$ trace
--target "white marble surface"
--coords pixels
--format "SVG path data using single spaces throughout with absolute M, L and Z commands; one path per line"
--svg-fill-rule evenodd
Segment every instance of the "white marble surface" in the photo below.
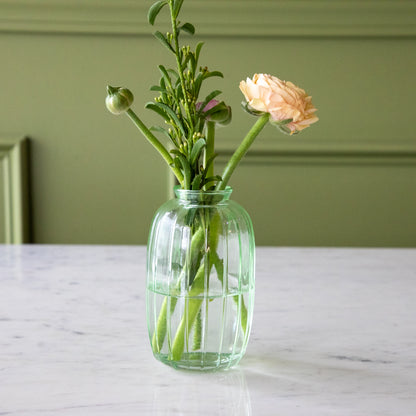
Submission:
M 144 299 L 145 247 L 77 246 L 0 246 L 0 415 L 136 415 L 279 415 L 416 416 L 416 250 L 258 248 L 257 254 L 257 278 L 256 307 L 252 335 L 246 356 L 238 368 L 224 373 L 198 374 L 177 371 L 158 362 L 152 356 L 147 337 Z

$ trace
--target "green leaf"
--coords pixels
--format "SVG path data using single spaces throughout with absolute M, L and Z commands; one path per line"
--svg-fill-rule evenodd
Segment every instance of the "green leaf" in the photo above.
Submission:
M 156 131 L 159 132 L 163 134 L 168 138 L 171 140 L 172 139 L 167 131 L 163 128 L 159 126 L 153 126 L 149 129 L 152 131 Z
M 167 137 L 174 145 L 174 146 L 179 147 L 179 145 L 172 134 L 172 137 L 167 130 L 159 126 L 153 126 L 149 129 L 152 131 L 156 131 L 161 133 Z
M 175 77 L 175 79 L 179 79 L 179 75 L 178 74 L 175 70 L 171 69 L 169 69 L 166 71 Z
M 202 73 L 199 73 L 197 77 L 195 78 L 194 89 L 194 94 L 197 98 L 199 94 L 199 92 L 201 89 L 202 81 L 203 81 L 202 77 Z
M 179 13 L 182 6 L 184 0 L 174 0 L 173 5 L 173 17 L 176 19 Z
M 195 33 L 195 27 L 190 23 L 186 23 L 179 27 L 179 30 L 182 30 L 191 35 L 194 35 Z
M 167 95 L 170 93 L 167 90 L 166 84 L 163 77 L 160 80 L 160 87 L 165 91 L 161 91 L 161 95 L 164 103 L 165 102 L 167 101 Z
M 222 181 L 222 177 L 218 175 L 210 177 L 209 177 L 204 180 L 203 185 L 204 186 L 208 184 L 209 183 L 213 182 L 217 182 Z
M 206 143 L 205 139 L 201 138 L 193 145 L 190 158 L 191 164 L 191 166 L 194 166 L 197 162 L 201 154 L 202 150 L 206 145 Z
M 212 258 L 211 260 L 214 265 L 217 272 L 218 279 L 220 280 L 221 284 L 223 284 L 223 279 L 224 271 L 223 260 L 220 259 L 218 255 L 215 251 L 211 251 L 210 254 Z
M 153 91 L 162 92 L 167 93 L 167 90 L 166 89 L 161 87 L 161 86 L 154 85 L 150 87 L 150 90 Z
M 175 125 L 180 129 L 183 136 L 183 137 L 187 137 L 187 135 L 183 125 L 176 114 L 174 110 L 167 105 L 166 104 L 157 102 L 158 103 L 149 102 L 151 103 L 147 103 L 145 107 L 153 110 L 160 114 L 163 118 L 169 122 L 172 120 Z
M 186 132 L 182 123 L 179 119 L 177 115 L 174 110 L 173 110 L 167 105 L 163 103 L 156 103 L 156 105 L 157 105 L 166 110 L 166 111 L 169 115 L 175 124 L 181 131 L 182 135 L 186 138 L 187 136 Z
M 185 59 L 181 65 L 183 72 L 184 72 L 189 61 L 189 68 L 192 74 L 196 73 L 195 72 L 196 67 L 195 62 L 195 58 L 193 53 L 190 53 L 186 55 Z
M 215 90 L 209 94 L 202 103 L 201 107 L 200 108 L 199 113 L 202 113 L 206 105 L 213 99 L 217 96 L 221 94 L 222 92 L 219 90 Z
M 202 133 L 204 126 L 205 123 L 199 118 L 197 118 L 196 123 L 194 125 L 194 131 L 202 134 Z
M 209 71 L 205 73 L 204 72 L 203 78 L 204 80 L 211 77 L 219 77 L 224 78 L 223 74 L 219 71 L 215 71 L 209 72 Z
M 178 157 L 176 157 L 172 160 L 174 161 L 170 164 L 170 166 L 175 168 L 179 170 L 180 172 L 182 168 L 182 163 L 181 165 L 180 161 Z
M 194 85 L 194 95 L 197 97 L 199 94 L 201 87 L 203 79 L 203 74 L 201 73 L 199 73 L 195 80 Z
M 164 79 L 166 84 L 171 88 L 172 88 L 171 79 L 167 71 L 163 65 L 159 65 L 159 67 L 158 67 Z
M 200 54 L 202 47 L 204 44 L 204 42 L 199 42 L 196 47 L 195 52 L 196 64 L 198 63 Z
M 201 189 L 201 185 L 202 179 L 203 179 L 201 174 L 197 174 L 199 175 L 196 175 L 192 182 L 192 190 L 197 190 Z
M 155 103 L 151 102 L 149 102 L 145 104 L 145 108 L 153 110 L 155 112 L 161 116 L 167 121 L 170 121 L 170 119 L 167 113 L 159 106 Z
M 154 34 L 154 35 L 162 44 L 164 46 L 170 50 L 170 51 L 174 53 L 174 49 L 173 48 L 169 42 L 166 38 L 160 31 L 156 31 Z
M 153 4 L 149 9 L 147 17 L 150 24 L 154 26 L 155 20 L 160 11 L 167 3 L 165 0 L 160 0 Z
M 188 161 L 185 157 L 185 156 L 180 153 L 178 153 L 177 155 L 177 159 L 178 157 L 180 162 L 181 163 L 184 175 L 184 183 L 185 189 L 190 189 L 191 169 L 191 168 Z
M 236 304 L 237 308 L 239 307 L 241 308 L 240 317 L 240 321 L 244 334 L 246 334 L 247 328 L 247 315 L 248 317 L 247 309 L 245 305 L 243 297 L 237 296 L 233 296 L 233 298 Z
M 196 61 L 195 56 L 194 54 L 189 54 L 190 58 L 189 59 L 189 67 L 193 75 L 194 75 L 196 71 L 197 65 Z
M 210 166 L 213 162 L 214 160 L 218 155 L 218 153 L 216 153 L 212 155 L 211 156 L 206 162 L 204 169 L 204 173 L 207 172 Z M 223 178 L 219 179 L 222 180 L 222 179 Z
M 211 72 L 207 71 L 208 72 L 200 72 L 196 78 L 195 81 L 194 93 L 197 97 L 199 94 L 199 92 L 201 88 L 202 83 L 205 79 L 216 76 L 221 77 L 223 78 L 223 74 L 219 71 L 215 71 Z

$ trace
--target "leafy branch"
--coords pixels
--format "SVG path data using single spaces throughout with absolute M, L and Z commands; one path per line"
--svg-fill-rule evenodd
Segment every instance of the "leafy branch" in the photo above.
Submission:
M 210 117 L 218 111 L 223 111 L 224 103 L 219 103 L 204 111 L 207 104 L 222 92 L 216 89 L 199 102 L 199 96 L 204 81 L 212 77 L 224 77 L 220 71 L 209 71 L 207 67 L 199 66 L 199 60 L 203 43 L 199 41 L 194 50 L 188 45 L 180 46 L 180 35 L 184 33 L 191 36 L 195 34 L 195 27 L 189 22 L 182 23 L 177 19 L 184 0 L 161 0 L 154 3 L 148 11 L 148 20 L 150 24 L 154 25 L 159 14 L 166 5 L 169 10 L 171 25 L 171 31 L 164 34 L 158 30 L 153 34 L 166 49 L 175 56 L 176 69 L 169 68 L 159 65 L 159 70 L 161 74 L 159 85 L 153 85 L 150 89 L 160 94 L 153 102 L 147 103 L 145 107 L 153 111 L 162 117 L 167 127 L 153 126 L 150 130 L 161 133 L 169 139 L 174 148 L 171 152 L 174 156 L 171 166 L 180 171 L 184 177 L 183 185 L 184 189 L 201 189 L 214 188 L 217 182 L 221 181 L 221 177 L 213 175 L 212 165 L 215 157 L 212 146 L 207 146 L 207 124 Z

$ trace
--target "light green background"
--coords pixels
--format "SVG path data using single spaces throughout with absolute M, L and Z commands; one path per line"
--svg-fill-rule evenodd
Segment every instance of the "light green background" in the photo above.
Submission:
M 255 120 L 240 109 L 239 81 L 256 72 L 270 73 L 304 87 L 313 97 L 321 121 L 295 137 L 284 137 L 270 125 L 264 130 L 231 181 L 235 199 L 246 207 L 252 217 L 258 245 L 351 246 L 416 246 L 416 140 L 414 127 L 416 55 L 415 2 L 375 1 L 249 1 L 238 0 L 216 1 L 190 0 L 186 16 L 198 25 L 201 35 L 194 40 L 205 40 L 201 63 L 224 73 L 226 80 L 209 80 L 206 87 L 223 90 L 223 98 L 234 108 L 233 124 L 218 131 L 217 142 L 220 153 L 217 165 L 220 170 L 230 153 Z M 142 106 L 153 97 L 148 87 L 158 82 L 157 64 L 174 65 L 168 53 L 150 34 L 152 30 L 145 22 L 145 13 L 152 1 L 108 1 L 62 2 L 21 0 L 17 2 L 0 1 L 0 32 L 1 80 L 0 137 L 30 137 L 31 241 L 36 243 L 145 244 L 153 212 L 170 196 L 171 180 L 164 164 L 125 116 L 115 117 L 106 111 L 104 101 L 106 84 L 129 86 L 135 95 L 135 109 L 149 125 L 157 119 Z

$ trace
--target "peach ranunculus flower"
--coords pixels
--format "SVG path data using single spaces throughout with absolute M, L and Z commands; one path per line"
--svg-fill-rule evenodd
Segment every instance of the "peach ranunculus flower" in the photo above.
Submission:
M 278 122 L 291 119 L 292 121 L 282 126 L 288 128 L 291 134 L 296 133 L 306 128 L 311 124 L 319 120 L 314 114 L 317 110 L 313 105 L 311 99 L 313 97 L 307 95 L 305 91 L 288 81 L 283 81 L 273 76 L 266 74 L 255 74 L 252 79 L 248 78 L 240 83 L 240 89 L 246 98 L 249 108 L 259 112 L 271 114 L 272 122 Z

